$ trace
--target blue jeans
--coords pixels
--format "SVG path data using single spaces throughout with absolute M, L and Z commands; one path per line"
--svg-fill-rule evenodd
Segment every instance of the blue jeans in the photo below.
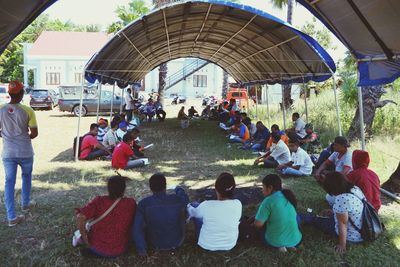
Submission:
M 304 176 L 306 175 L 299 170 L 297 170 L 293 168 L 287 167 L 289 168 L 286 168 L 281 171 L 283 175 L 294 176 Z
M 5 186 L 4 195 L 5 205 L 7 213 L 7 218 L 9 221 L 14 220 L 17 218 L 15 211 L 15 202 L 14 197 L 16 180 L 17 170 L 18 165 L 21 166 L 22 172 L 22 188 L 21 199 L 22 207 L 29 207 L 30 201 L 30 195 L 32 180 L 33 157 L 29 158 L 3 158 L 3 162 L 5 174 Z
M 252 144 L 251 150 L 254 151 L 260 151 L 264 149 L 265 147 L 265 145 L 259 144 L 254 144 L 253 146 Z
M 231 139 L 230 137 L 229 141 L 231 143 L 243 143 L 243 139 L 237 136 L 235 136 L 235 137 Z
M 311 215 L 305 215 L 302 214 L 298 215 L 298 222 L 300 223 L 312 225 L 314 227 L 329 235 L 337 236 L 337 234 L 335 228 L 335 221 L 333 216 L 329 217 L 322 217 Z

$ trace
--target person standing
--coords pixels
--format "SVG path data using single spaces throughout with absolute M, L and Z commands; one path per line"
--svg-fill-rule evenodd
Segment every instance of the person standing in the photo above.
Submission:
M 17 169 L 19 165 L 22 170 L 22 191 L 21 195 L 22 201 L 22 212 L 29 212 L 32 206 L 30 202 L 30 195 L 32 179 L 32 174 L 34 153 L 31 140 L 38 136 L 38 130 L 36 118 L 33 109 L 27 106 L 20 104 L 24 95 L 24 85 L 20 82 L 16 80 L 9 82 L 8 91 L 11 99 L 10 103 L 0 106 L 0 120 L 1 136 L 3 139 L 3 151 L 2 155 L 5 174 L 5 188 L 4 192 L 8 223 L 9 228 L 15 226 L 25 220 L 23 215 L 16 215 L 15 208 L 15 202 L 14 197 Z
M 125 106 L 127 118 L 127 122 L 129 123 L 132 119 L 133 112 L 134 106 L 133 108 L 134 103 L 132 95 L 132 93 L 131 89 L 127 89 L 127 94 L 125 96 Z

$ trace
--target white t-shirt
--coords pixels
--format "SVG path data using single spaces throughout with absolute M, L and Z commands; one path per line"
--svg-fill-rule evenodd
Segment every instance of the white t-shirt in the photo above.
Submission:
M 116 141 L 115 130 L 114 132 L 111 128 L 105 135 L 103 139 L 103 145 L 107 147 L 112 147 L 116 146 L 117 140 Z
M 256 125 L 252 123 L 251 124 L 248 130 L 249 130 L 251 136 L 253 137 L 254 135 L 257 131 Z
M 126 110 L 133 110 L 133 99 L 131 95 L 131 93 L 130 95 L 127 91 L 124 97 L 125 98 Z
M 293 162 L 293 166 L 300 166 L 300 167 L 299 171 L 306 175 L 310 175 L 312 172 L 312 168 L 314 165 L 310 157 L 307 153 L 308 152 L 304 151 L 300 146 L 297 151 L 298 152 L 293 152 L 291 156 L 291 161 Z
M 302 138 L 304 138 L 305 137 L 307 133 L 306 134 L 305 127 L 306 123 L 300 118 L 298 118 L 294 123 L 294 127 L 297 135 L 301 137 Z
M 348 193 L 342 194 L 335 196 L 335 200 L 333 206 L 333 211 L 336 215 L 336 213 L 348 213 L 349 218 L 349 222 L 347 224 L 347 240 L 354 242 L 359 242 L 363 241 L 361 235 L 353 226 L 350 222 L 350 218 L 356 226 L 361 229 L 362 225 L 362 220 L 363 204 L 361 200 L 364 196 L 361 190 L 355 185 L 351 190 L 352 193 Z M 335 222 L 335 229 L 337 234 L 339 234 L 338 222 L 336 216 L 334 216 Z
M 271 145 L 271 152 L 270 156 L 274 158 L 280 165 L 288 163 L 290 160 L 290 153 L 289 149 L 285 143 L 281 140 L 280 139 L 276 145 Z
M 115 132 L 116 140 L 117 138 L 117 143 L 122 142 L 124 136 L 127 132 L 120 129 L 116 129 L 118 130 Z
M 189 205 L 188 208 L 188 212 L 191 217 L 201 218 L 203 221 L 199 236 L 198 245 L 207 250 L 214 251 L 222 251 L 231 250 L 236 245 L 239 233 L 239 224 L 242 213 L 242 205 L 240 201 L 235 199 L 236 200 L 208 200 L 203 202 L 196 208 Z
M 332 153 L 328 160 L 334 163 L 335 167 L 335 171 L 340 172 L 342 172 L 345 166 L 347 166 L 351 168 L 351 170 L 353 169 L 352 166 L 352 151 L 348 150 L 347 151 L 347 152 L 339 158 L 339 153 L 337 152 Z

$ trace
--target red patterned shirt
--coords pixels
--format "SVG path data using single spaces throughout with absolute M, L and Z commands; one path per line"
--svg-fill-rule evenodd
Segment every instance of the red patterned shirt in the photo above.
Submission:
M 130 232 L 136 210 L 136 201 L 132 198 L 122 198 L 115 208 L 104 218 L 93 226 L 92 227 L 88 235 L 90 247 L 107 256 L 117 256 L 125 252 L 130 238 Z M 98 196 L 83 208 L 77 210 L 88 219 L 95 219 L 101 216 L 113 204 L 115 200 L 110 199 L 108 196 Z

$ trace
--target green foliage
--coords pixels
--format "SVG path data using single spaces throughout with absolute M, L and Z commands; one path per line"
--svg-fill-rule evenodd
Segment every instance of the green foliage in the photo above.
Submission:
M 354 74 L 350 73 L 342 73 L 341 77 L 342 81 L 341 92 L 341 101 L 346 104 L 353 107 L 356 107 L 358 102 L 357 80 L 357 79 Z
M 288 4 L 288 0 L 270 0 L 271 3 L 276 7 L 280 9 L 281 9 Z
M 318 41 L 318 43 L 326 49 L 334 49 L 337 48 L 333 45 L 331 35 L 328 29 L 327 28 L 317 29 L 316 26 L 317 19 L 314 16 L 311 21 L 308 21 L 302 26 L 301 31 L 302 31 L 312 37 L 316 40 Z
M 109 33 L 116 33 L 131 22 L 144 15 L 148 13 L 149 11 L 149 7 L 147 6 L 145 1 L 141 0 L 133 0 L 126 6 L 118 6 L 115 12 L 117 15 L 120 21 L 114 22 L 108 26 L 107 31 Z

